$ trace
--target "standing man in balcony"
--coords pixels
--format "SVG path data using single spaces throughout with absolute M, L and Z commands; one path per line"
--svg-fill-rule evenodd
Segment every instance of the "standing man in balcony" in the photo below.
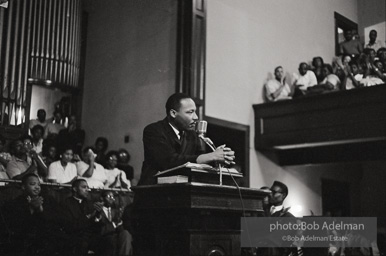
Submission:
M 345 41 L 341 43 L 340 44 L 340 53 L 341 55 L 346 54 L 350 55 L 353 57 L 358 57 L 363 51 L 363 47 L 360 41 L 359 40 L 355 40 L 353 39 L 353 35 L 351 30 L 345 30 L 344 33 Z
M 138 185 L 146 185 L 155 184 L 156 180 L 154 176 L 156 172 L 181 165 L 187 162 L 198 163 L 200 164 L 205 163 L 219 162 L 227 165 L 234 163 L 235 156 L 233 151 L 227 147 L 219 147 L 213 152 L 209 153 L 205 153 L 201 146 L 200 140 L 195 131 L 195 125 L 198 119 L 196 112 L 196 105 L 192 98 L 185 94 L 181 93 L 175 93 L 169 97 L 165 105 L 167 117 L 162 120 L 151 124 L 145 127 L 143 134 L 144 152 L 144 159 L 141 176 Z

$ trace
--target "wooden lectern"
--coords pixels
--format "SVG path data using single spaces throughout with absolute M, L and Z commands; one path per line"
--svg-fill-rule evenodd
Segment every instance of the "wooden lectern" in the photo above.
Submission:
M 263 216 L 263 198 L 269 194 L 264 190 L 246 188 L 240 188 L 240 193 L 236 186 L 223 186 L 191 182 L 174 184 L 163 184 L 131 187 L 135 194 L 134 212 L 133 217 L 136 224 L 133 230 L 135 255 L 196 256 L 241 255 L 240 240 L 240 222 L 242 216 Z

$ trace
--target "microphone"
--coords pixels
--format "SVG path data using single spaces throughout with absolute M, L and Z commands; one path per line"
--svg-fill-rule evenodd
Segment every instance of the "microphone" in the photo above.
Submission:
M 207 121 L 202 120 L 197 123 L 197 128 L 196 130 L 199 136 L 201 136 L 199 135 L 205 136 L 205 135 L 207 131 Z
M 214 152 L 216 149 L 216 148 L 213 142 L 207 137 L 205 137 L 205 136 L 207 129 L 207 121 L 202 120 L 198 122 L 197 121 L 196 132 L 197 132 L 200 139 L 202 139 Z

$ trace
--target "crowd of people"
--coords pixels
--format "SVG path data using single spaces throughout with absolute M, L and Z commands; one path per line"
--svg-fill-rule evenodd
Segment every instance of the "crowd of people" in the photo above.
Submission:
M 0 181 L 21 180 L 22 194 L 14 199 L 8 200 L 1 206 L 1 219 L 6 228 L 2 230 L 7 233 L 8 239 L 7 243 L 0 243 L 0 254 L 11 255 L 86 255 L 91 252 L 97 255 L 132 255 L 131 243 L 132 239 L 127 227 L 129 226 L 125 209 L 121 203 L 121 194 L 116 202 L 117 193 L 114 189 L 121 191 L 130 191 L 133 174 L 133 167 L 129 165 L 130 155 L 126 149 L 108 150 L 108 138 L 98 137 L 93 146 L 84 147 L 85 133 L 77 124 L 75 116 L 71 115 L 64 124 L 61 112 L 56 110 L 52 119 L 46 119 L 46 112 L 43 108 L 37 111 L 37 119 L 31 120 L 28 133 L 10 142 L 7 148 L 5 137 L 0 135 Z M 59 200 L 41 191 L 41 182 L 52 184 L 68 184 L 71 188 L 72 195 L 64 200 Z M 101 191 L 92 196 L 88 194 L 91 188 Z
M 285 77 L 283 66 L 276 67 L 274 71 L 274 79 L 269 79 L 265 85 L 265 96 L 268 101 L 274 101 L 295 98 L 307 95 L 311 95 L 342 90 L 349 90 L 362 87 L 366 87 L 386 83 L 386 48 L 384 43 L 377 39 L 377 30 L 371 30 L 369 36 L 369 43 L 363 47 L 359 40 L 354 38 L 351 30 L 347 30 L 344 34 L 346 40 L 340 44 L 340 56 L 334 58 L 332 64 L 324 63 L 323 58 L 319 56 L 313 58 L 311 67 L 305 62 L 299 63 L 298 73 L 293 74 L 292 78 Z
M 133 169 L 129 164 L 130 156 L 126 149 L 113 150 L 107 151 L 108 147 L 108 140 L 103 137 L 98 137 L 95 142 L 95 146 L 83 147 L 85 137 L 85 133 L 77 124 L 75 116 L 70 116 L 67 127 L 62 124 L 62 116 L 59 111 L 55 111 L 54 117 L 51 121 L 46 119 L 46 113 L 44 109 L 39 109 L 37 113 L 37 120 L 30 120 L 30 133 L 10 142 L 9 151 L 7 151 L 5 146 L 6 142 L 4 138 L 0 136 L 0 178 L 21 180 L 26 175 L 32 173 L 37 174 L 41 181 L 64 184 L 69 184 L 73 181 L 79 178 L 85 179 L 90 187 L 99 189 L 106 188 L 119 188 L 130 189 L 131 185 L 130 181 L 133 177 Z

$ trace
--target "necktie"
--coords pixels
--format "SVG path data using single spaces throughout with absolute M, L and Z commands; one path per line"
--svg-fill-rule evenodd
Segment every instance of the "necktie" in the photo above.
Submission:
M 108 212 L 108 216 L 107 216 L 109 221 L 111 222 L 112 220 L 111 212 L 111 208 L 108 208 L 107 211 Z

